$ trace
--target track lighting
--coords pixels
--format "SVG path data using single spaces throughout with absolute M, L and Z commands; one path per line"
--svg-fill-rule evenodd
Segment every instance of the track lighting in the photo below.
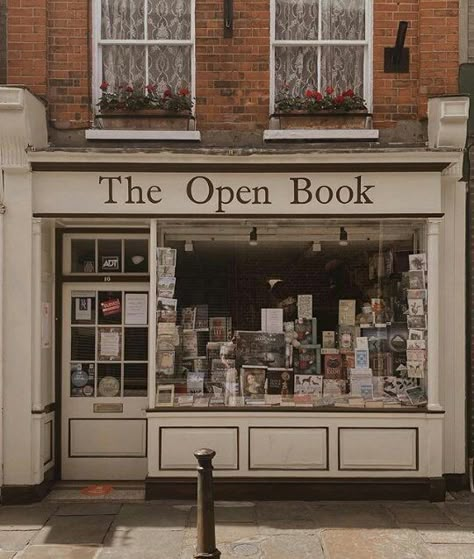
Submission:
M 258 244 L 257 233 L 257 228 L 255 227 L 253 227 L 249 235 L 249 245 L 254 246 L 255 246 Z
M 321 243 L 318 241 L 313 241 L 312 246 L 312 251 L 315 252 L 320 252 L 322 250 Z
M 340 227 L 339 245 L 342 246 L 347 246 L 348 244 L 348 236 L 347 231 L 343 228 L 345 227 Z
M 185 243 L 184 248 L 186 252 L 193 252 L 194 249 L 193 242 L 192 240 L 186 240 Z

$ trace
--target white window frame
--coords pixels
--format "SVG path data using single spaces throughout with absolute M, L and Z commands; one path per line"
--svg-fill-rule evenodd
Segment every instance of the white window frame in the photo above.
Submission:
M 101 94 L 100 85 L 103 81 L 102 66 L 102 46 L 107 45 L 121 44 L 128 45 L 170 45 L 191 46 L 191 85 L 190 90 L 192 99 L 195 99 L 195 35 L 195 0 L 188 0 L 191 4 L 191 35 L 189 40 L 148 40 L 148 27 L 145 22 L 144 29 L 144 39 L 136 40 L 109 40 L 101 39 L 101 0 L 92 0 L 92 31 L 93 45 L 92 68 L 92 108 L 94 115 L 97 111 L 97 104 Z M 148 77 L 148 50 L 146 50 L 145 67 L 145 84 L 149 84 Z M 148 12 L 148 0 L 143 0 L 146 15 Z M 193 104 L 192 114 L 194 114 L 195 104 Z
M 276 93 L 275 82 L 275 47 L 282 46 L 311 46 L 338 45 L 364 45 L 364 87 L 363 96 L 366 101 L 369 112 L 371 112 L 373 100 L 372 96 L 373 84 L 373 0 L 365 0 L 365 28 L 366 32 L 364 40 L 353 40 L 349 41 L 335 40 L 277 40 L 275 36 L 276 10 L 276 0 L 271 0 L 270 5 L 270 40 L 271 44 L 270 65 L 270 114 L 274 114 L 275 98 Z M 318 36 L 321 36 L 321 2 L 326 0 L 319 0 Z M 318 72 L 318 90 L 321 90 L 321 74 Z M 318 70 L 320 67 L 321 53 L 321 49 L 318 49 Z

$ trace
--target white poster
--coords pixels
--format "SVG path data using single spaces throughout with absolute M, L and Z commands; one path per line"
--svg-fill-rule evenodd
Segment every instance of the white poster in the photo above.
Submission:
M 80 320 L 89 321 L 92 319 L 92 299 L 89 297 L 75 297 L 75 320 L 78 321 Z
M 148 322 L 148 295 L 145 293 L 126 293 L 125 298 L 125 325 L 146 325 Z
M 118 332 L 102 331 L 100 333 L 100 354 L 101 358 L 105 357 L 116 358 L 120 358 L 120 336 Z

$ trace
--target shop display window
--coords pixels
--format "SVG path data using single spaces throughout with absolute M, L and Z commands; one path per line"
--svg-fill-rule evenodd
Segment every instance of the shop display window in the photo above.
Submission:
M 252 223 L 231 222 L 165 223 L 161 237 L 165 242 L 156 250 L 157 324 L 156 359 L 157 409 L 165 399 L 161 393 L 173 385 L 173 401 L 164 403 L 179 408 L 201 407 L 258 409 L 279 408 L 410 408 L 426 406 L 428 308 L 427 299 L 429 285 L 423 220 L 343 221 L 262 221 Z

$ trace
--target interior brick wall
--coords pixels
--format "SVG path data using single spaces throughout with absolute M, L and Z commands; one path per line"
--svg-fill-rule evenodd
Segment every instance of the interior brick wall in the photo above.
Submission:
M 457 93 L 459 0 L 375 0 L 374 5 L 373 93 L 375 126 L 380 127 L 393 127 L 400 121 L 426 118 L 427 99 L 430 95 Z M 234 0 L 234 33 L 232 38 L 223 39 L 223 0 L 196 0 L 196 56 L 197 116 L 200 130 L 232 130 L 240 133 L 268 128 L 270 60 L 270 0 Z M 91 61 L 90 34 L 91 0 L 20 0 L 9 5 L 8 24 L 8 83 L 24 84 L 48 99 L 50 118 L 58 128 L 88 128 L 91 117 Z M 401 19 L 409 22 L 406 46 L 410 48 L 410 72 L 406 74 L 385 74 L 383 70 L 384 47 L 394 46 L 398 23 Z

